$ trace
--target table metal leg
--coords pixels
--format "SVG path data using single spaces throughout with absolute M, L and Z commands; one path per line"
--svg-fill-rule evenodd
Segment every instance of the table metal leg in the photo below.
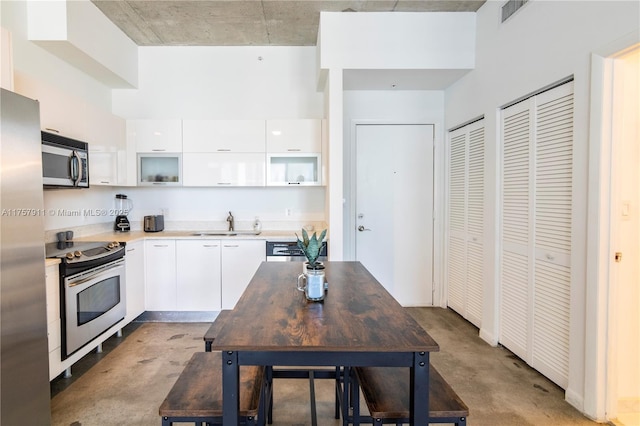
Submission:
M 414 363 L 411 369 L 410 384 L 411 388 L 410 417 L 410 425 L 427 425 L 429 422 L 429 352 L 414 352 Z
M 223 425 L 239 425 L 239 374 L 238 355 L 236 351 L 224 351 L 222 354 L 222 370 L 223 374 L 222 378 L 223 390 Z

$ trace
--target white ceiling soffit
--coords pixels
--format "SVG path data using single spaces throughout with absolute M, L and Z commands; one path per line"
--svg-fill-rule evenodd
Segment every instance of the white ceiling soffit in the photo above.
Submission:
M 321 1 L 311 0 L 170 0 L 91 0 L 108 18 L 139 46 L 312 46 L 316 44 L 320 11 L 345 12 L 476 12 L 486 0 L 325 0 Z
M 471 70 L 462 70 L 458 69 L 452 70 L 436 70 L 432 69 L 426 70 L 411 70 L 403 69 L 401 70 L 345 70 L 343 76 L 343 86 L 344 90 L 444 90 L 453 83 Z

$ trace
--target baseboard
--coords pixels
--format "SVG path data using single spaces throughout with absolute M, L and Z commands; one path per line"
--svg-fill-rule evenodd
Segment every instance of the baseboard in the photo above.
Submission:
M 481 328 L 480 330 L 479 337 L 490 345 L 494 347 L 498 345 L 498 341 L 497 336 Z
M 218 313 L 217 311 L 145 311 L 133 321 L 138 322 L 212 322 L 217 317 Z

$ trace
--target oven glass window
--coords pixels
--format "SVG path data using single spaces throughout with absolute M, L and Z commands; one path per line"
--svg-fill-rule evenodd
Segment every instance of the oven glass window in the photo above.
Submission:
M 119 303 L 121 299 L 120 290 L 119 276 L 114 276 L 99 282 L 84 290 L 77 295 L 77 309 L 78 307 L 77 320 L 78 326 L 89 322 L 107 312 Z

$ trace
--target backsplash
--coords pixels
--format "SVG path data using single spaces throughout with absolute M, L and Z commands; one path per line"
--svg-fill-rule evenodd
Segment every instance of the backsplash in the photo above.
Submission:
M 202 230 L 227 230 L 226 218 L 230 210 L 234 214 L 236 230 L 251 230 L 256 216 L 261 220 L 263 230 L 292 230 L 292 236 L 304 226 L 311 225 L 317 230 L 325 229 L 325 187 L 295 188 L 166 188 L 111 187 L 93 186 L 86 190 L 48 190 L 44 192 L 46 242 L 56 241 L 56 232 L 72 230 L 77 238 L 113 231 L 115 216 L 115 194 L 124 193 L 133 201 L 133 209 L 127 216 L 130 222 L 132 231 L 141 231 L 143 227 L 143 216 L 165 214 L 165 231 Z

